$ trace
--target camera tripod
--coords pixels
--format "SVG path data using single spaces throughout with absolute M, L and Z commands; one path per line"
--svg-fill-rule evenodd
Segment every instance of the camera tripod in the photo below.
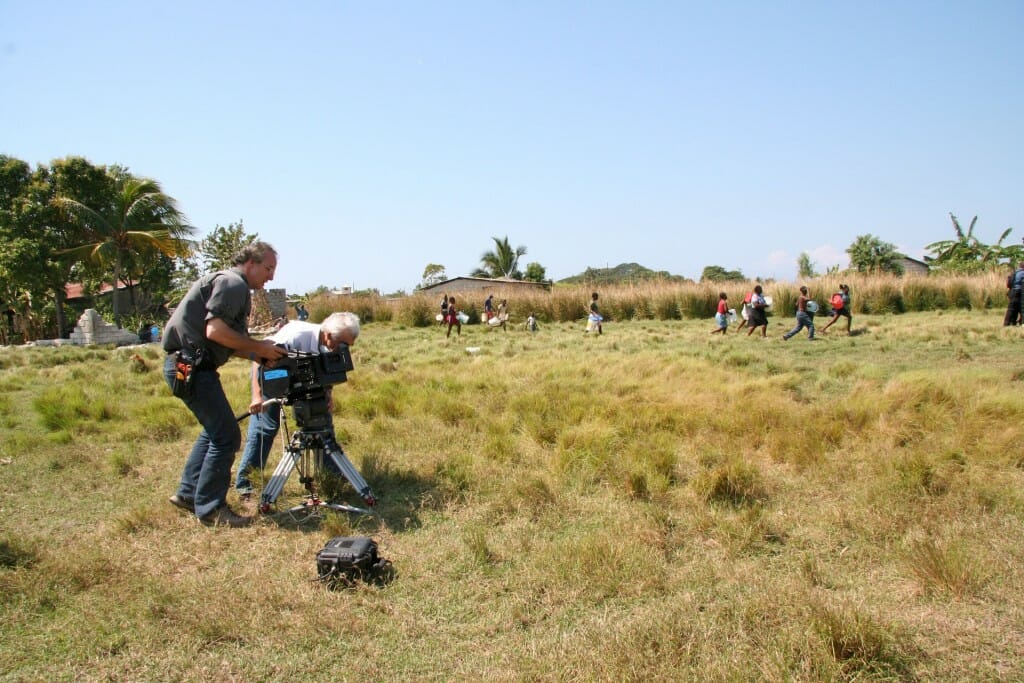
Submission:
M 281 411 L 281 424 L 285 432 L 286 442 L 282 458 L 264 487 L 260 500 L 259 511 L 265 513 L 269 511 L 280 495 L 292 471 L 299 471 L 299 480 L 307 492 L 306 501 L 287 510 L 291 512 L 305 511 L 314 512 L 321 508 L 360 514 L 371 514 L 371 510 L 342 503 L 323 501 L 316 492 L 315 483 L 317 476 L 323 472 L 327 457 L 362 498 L 368 507 L 375 506 L 376 499 L 368 484 L 349 460 L 335 438 L 325 398 L 319 397 L 310 400 L 295 401 L 293 407 L 297 428 L 289 440 L 284 408 Z M 264 403 L 285 403 L 284 399 L 270 399 Z

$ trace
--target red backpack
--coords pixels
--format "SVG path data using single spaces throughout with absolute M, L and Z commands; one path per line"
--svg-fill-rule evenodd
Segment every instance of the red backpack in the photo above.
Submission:
M 753 292 L 748 292 L 745 296 L 743 300 L 744 305 L 745 304 L 749 304 L 751 302 L 752 298 Z
M 831 304 L 832 308 L 837 310 L 844 307 L 844 301 L 842 295 L 839 293 L 834 293 L 831 298 Z

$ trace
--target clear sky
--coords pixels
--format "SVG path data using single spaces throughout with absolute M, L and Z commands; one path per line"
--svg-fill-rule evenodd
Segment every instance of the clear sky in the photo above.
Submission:
M 497 236 L 528 249 L 520 265 L 538 261 L 553 280 L 628 261 L 696 279 L 707 264 L 740 270 L 749 277 L 795 278 L 797 255 L 806 250 L 819 269 L 848 262 L 844 251 L 858 235 L 870 233 L 919 258 L 929 242 L 954 238 L 950 211 L 988 243 L 1012 227 L 1009 244 L 1024 237 L 1024 0 L 739 2 L 629 1 L 229 2 L 182 0 L 165 3 L 0 0 L 0 152 L 36 165 L 74 154 L 158 180 L 201 233 L 241 220 L 280 251 L 276 286 L 301 294 L 320 285 L 412 291 L 429 263 L 441 264 L 449 277 L 470 274 Z

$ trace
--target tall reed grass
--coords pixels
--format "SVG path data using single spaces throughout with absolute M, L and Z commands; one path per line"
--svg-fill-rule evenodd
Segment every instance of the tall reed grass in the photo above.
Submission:
M 764 293 L 774 299 L 772 313 L 788 316 L 793 313 L 800 285 L 808 285 L 812 298 L 817 300 L 823 313 L 827 312 L 829 299 L 841 282 L 850 285 L 854 314 L 895 314 L 911 312 L 1000 308 L 1006 304 L 1005 280 L 998 272 L 966 276 L 918 276 L 859 275 L 825 276 L 798 283 L 772 281 L 763 284 Z M 714 316 L 720 292 L 726 292 L 730 307 L 739 311 L 744 297 L 756 283 L 679 283 L 654 282 L 641 284 L 601 287 L 599 303 L 602 314 L 609 321 L 705 319 Z M 374 295 L 319 295 L 310 299 L 308 306 L 312 320 L 321 320 L 334 310 L 353 310 L 365 322 L 393 321 L 409 327 L 425 327 L 435 324 L 442 290 L 431 290 L 429 294 L 417 293 L 402 298 L 390 299 Z M 548 291 L 496 287 L 487 291 L 499 299 L 508 299 L 512 320 L 521 324 L 531 313 L 544 323 L 579 321 L 587 316 L 592 288 L 584 285 L 556 286 Z M 480 322 L 485 295 L 458 294 L 460 308 L 469 315 L 471 324 Z

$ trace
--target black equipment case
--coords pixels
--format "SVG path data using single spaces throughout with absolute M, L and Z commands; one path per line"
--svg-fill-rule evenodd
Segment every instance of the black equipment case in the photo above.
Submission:
M 376 542 L 365 536 L 355 537 L 335 537 L 329 540 L 323 549 L 318 552 L 316 559 L 319 578 L 324 581 L 333 578 L 341 578 L 350 579 L 363 576 L 377 568 L 379 561 Z

